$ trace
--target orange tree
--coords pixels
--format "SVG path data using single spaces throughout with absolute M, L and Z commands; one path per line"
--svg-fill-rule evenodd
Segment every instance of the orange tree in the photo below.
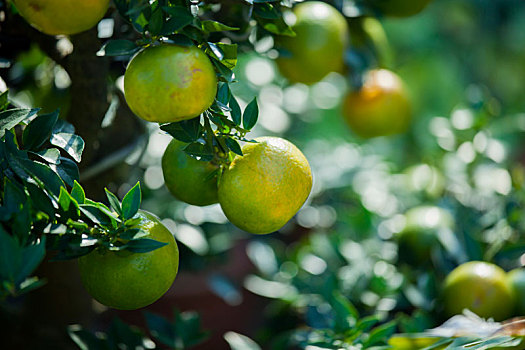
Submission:
M 508 268 L 515 267 L 520 246 L 518 233 L 524 227 L 517 213 L 523 202 L 520 190 L 507 199 L 509 172 L 497 151 L 498 139 L 482 133 L 492 125 L 486 121 L 497 114 L 493 106 L 471 91 L 469 101 L 473 111 L 456 114 L 454 125 L 473 119 L 472 129 L 452 128 L 441 119 L 433 121 L 436 151 L 419 153 L 418 135 L 401 136 L 408 154 L 397 164 L 408 169 L 407 159 L 417 157 L 433 164 L 420 166 L 445 171 L 448 177 L 441 194 L 429 196 L 419 174 L 409 190 L 394 186 L 403 175 L 377 159 L 397 148 L 388 149 L 360 148 L 352 142 L 321 155 L 348 171 L 339 177 L 321 176 L 310 202 L 290 228 L 281 228 L 305 201 L 311 187 L 308 162 L 297 148 L 290 158 L 280 150 L 266 154 L 265 141 L 254 140 L 248 135 L 259 119 L 259 99 L 245 96 L 250 86 L 237 81 L 238 54 L 255 51 L 263 56 L 298 62 L 293 68 L 312 65 L 320 29 L 309 40 L 304 26 L 317 20 L 315 13 L 305 22 L 289 11 L 296 1 L 256 1 L 114 0 L 99 24 L 106 1 L 85 1 L 86 9 L 68 1 L 1 1 L 2 67 L 2 76 L 11 92 L 1 94 L 1 150 L 2 154 L 0 296 L 8 316 L 13 298 L 43 285 L 32 273 L 45 257 L 61 260 L 80 258 L 84 283 L 95 298 L 111 307 L 136 308 L 154 301 L 177 272 L 176 246 L 164 239 L 169 236 L 156 218 L 145 220 L 139 211 L 141 200 L 140 188 L 120 185 L 129 181 L 135 167 L 122 161 L 142 143 L 144 131 L 152 126 L 140 119 L 160 124 L 160 129 L 173 137 L 180 146 L 170 163 L 170 150 L 164 153 L 163 171 L 177 180 L 188 178 L 181 190 L 194 196 L 218 180 L 218 200 L 233 224 L 256 233 L 278 230 L 283 232 L 249 243 L 247 252 L 259 272 L 246 278 L 244 285 L 249 291 L 275 300 L 274 317 L 285 320 L 258 338 L 277 348 L 318 346 L 331 348 L 384 346 L 395 329 L 408 332 L 437 325 L 441 315 L 439 285 L 448 271 L 467 260 L 493 260 Z M 429 1 L 323 1 L 318 11 L 330 11 L 339 21 L 336 28 L 350 31 L 350 38 L 342 37 L 333 53 L 336 65 L 306 83 L 314 84 L 332 70 L 346 75 L 350 90 L 359 91 L 366 83 L 366 72 L 373 68 L 388 68 L 389 50 L 381 24 L 373 18 L 401 17 L 421 12 Z M 175 313 L 173 323 L 155 314 L 144 313 L 149 335 L 116 320 L 105 335 L 91 333 L 77 326 L 68 328 L 71 337 L 81 348 L 101 348 L 115 346 L 164 346 L 180 349 L 194 345 L 204 338 L 196 314 Z M 403 265 L 394 236 L 402 231 L 403 213 L 417 205 L 433 205 L 452 211 L 457 225 L 435 226 L 435 216 L 425 213 L 422 226 L 440 228 L 422 253 L 413 254 L 426 262 L 418 266 Z M 247 221 L 258 223 L 280 211 L 279 204 L 293 202 L 278 223 L 265 230 L 242 224 L 249 212 L 257 213 Z M 453 167 L 456 153 L 464 161 L 475 144 L 481 150 L 484 140 L 495 147 L 467 163 L 470 168 L 464 173 Z M 182 224 L 172 232 L 181 242 L 181 265 L 191 248 L 201 252 L 207 247 L 185 235 Z M 151 264 L 146 273 L 125 271 L 131 264 L 146 264 L 149 257 L 164 254 L 171 245 L 168 267 Z M 381 130 L 366 131 L 366 137 L 405 132 L 408 124 L 396 129 L 384 125 L 397 115 L 388 113 L 377 122 Z M 224 337 L 232 348 L 258 348 L 250 339 L 229 331 Z M 127 303 L 140 288 L 153 287 L 160 278 L 163 286 L 144 302 Z M 227 295 L 238 295 L 224 279 L 213 279 L 215 288 Z M 116 271 L 98 275 L 99 260 L 118 262 Z M 239 183 L 234 175 L 243 163 L 248 184 L 231 191 Z M 482 179 L 488 176 L 503 181 L 486 194 Z M 469 181 L 475 182 L 480 196 L 469 197 L 457 187 L 469 188 Z M 165 203 L 150 191 L 144 195 L 160 212 Z M 516 338 L 488 342 L 480 346 L 515 346 Z M 75 28 L 78 9 L 93 28 Z M 313 231 L 285 250 L 283 243 L 307 230 Z M 48 11 L 63 28 L 38 21 Z M 184 166 L 207 169 L 189 175 L 172 169 Z M 335 75 L 327 75 L 326 80 L 312 87 L 319 95 Z M 283 69 L 280 88 L 294 81 Z M 311 133 L 306 123 L 289 134 Z M 287 172 L 287 158 L 303 170 Z M 308 46 L 301 51 L 286 47 L 290 42 Z M 23 320 L 4 329 L 20 329 L 28 320 Z M 469 179 L 458 186 L 449 176 Z M 334 176 L 334 167 L 324 162 L 316 168 L 327 167 Z M 291 94 L 305 90 L 301 85 L 292 87 Z M 58 118 L 57 106 L 70 124 Z M 349 163 L 330 157 L 343 154 Z M 280 180 L 285 174 L 291 177 L 282 187 Z M 323 182 L 335 186 L 323 193 Z M 327 198 L 343 205 L 322 204 Z M 493 160 L 495 169 L 482 168 Z M 519 184 L 519 168 L 512 177 Z M 230 188 L 219 181 L 224 174 Z M 228 225 L 228 230 L 237 235 L 240 231 Z M 462 142 L 460 147 L 450 142 L 451 138 Z M 119 290 L 125 282 L 134 288 Z M 340 188 L 343 179 L 353 184 Z M 83 153 L 79 171 L 75 164 Z M 269 196 L 265 188 L 278 191 Z M 248 197 L 258 192 L 258 200 Z

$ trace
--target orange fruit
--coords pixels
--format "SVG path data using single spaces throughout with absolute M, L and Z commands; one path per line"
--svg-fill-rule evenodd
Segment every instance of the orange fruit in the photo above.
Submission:
M 212 175 L 219 167 L 209 162 L 200 161 L 193 158 L 186 154 L 183 150 L 186 144 L 177 140 L 173 139 L 167 147 L 162 158 L 162 168 L 166 186 L 174 197 L 182 201 L 193 205 L 202 206 L 218 203 L 217 184 L 217 175 Z
M 162 123 L 175 122 L 194 118 L 206 110 L 214 101 L 217 89 L 217 78 L 212 63 L 203 51 L 194 46 L 186 47 L 170 44 L 163 44 L 156 46 L 150 46 L 136 54 L 131 60 L 124 75 L 124 87 L 126 100 L 131 110 L 138 116 L 146 121 Z
M 109 0 L 84 0 L 80 1 L 76 0 L 13 0 L 14 4 L 22 16 L 34 27 L 45 34 L 54 35 L 67 35 L 79 33 L 87 30 L 93 27 L 102 19 L 108 8 Z
M 399 254 L 400 260 L 404 260 L 410 263 L 419 264 L 429 260 L 432 247 L 439 244 L 438 237 L 440 230 L 447 229 L 451 229 L 454 225 L 454 220 L 449 212 L 441 208 L 434 206 L 420 206 L 409 209 L 405 214 L 405 227 L 395 236 L 399 243 Z
M 79 267 L 81 279 L 84 286 L 91 296 L 99 302 L 109 307 L 124 310 L 131 310 L 144 307 L 158 300 L 171 286 L 177 274 L 179 262 L 179 254 L 177 245 L 172 234 L 160 221 L 158 217 L 141 209 L 137 214 L 141 221 L 137 227 L 148 233 L 147 238 L 167 243 L 167 245 L 155 250 L 145 253 L 134 253 L 126 250 L 120 251 L 110 251 L 104 248 L 98 248 L 89 254 L 79 258 Z
M 498 321 L 503 320 L 509 317 L 513 314 L 515 303 L 515 294 L 507 278 L 505 271 L 493 264 L 479 261 L 473 261 L 462 264 L 448 274 L 444 282 L 443 296 L 445 311 L 448 316 L 459 314 L 466 308 L 484 318 L 493 318 Z
M 276 137 L 262 137 L 256 139 L 257 143 L 246 143 L 242 148 L 243 156 L 236 156 L 230 165 L 223 173 L 219 181 L 218 192 L 219 202 L 227 218 L 236 226 L 250 233 L 263 234 L 274 232 L 283 226 L 292 218 L 305 202 L 311 190 L 312 184 L 312 173 L 307 160 L 300 150 L 289 141 Z
M 287 78 L 289 82 L 311 84 L 319 81 L 331 72 L 342 72 L 344 65 L 344 52 L 348 42 L 348 27 L 345 17 L 332 6 L 320 1 L 308 1 L 297 5 L 292 9 L 296 20 L 292 27 L 296 35 L 295 37 L 281 36 L 277 38 L 276 46 L 287 51 L 276 60 L 277 65 L 282 75 Z
M 411 105 L 406 90 L 402 81 L 398 76 L 389 70 L 381 69 L 369 71 L 365 76 L 363 85 L 360 90 L 349 92 L 344 99 L 342 112 L 344 119 L 353 131 L 360 136 L 366 138 L 396 134 L 405 132 L 410 125 L 411 117 Z
M 515 295 L 517 296 L 516 301 L 516 311 L 515 313 L 519 316 L 525 316 L 525 268 L 519 268 L 510 271 L 507 275 L 509 282 L 514 290 Z
M 375 8 L 379 11 L 386 16 L 399 17 L 405 17 L 414 15 L 420 12 L 429 4 L 431 0 L 369 0 L 370 5 Z

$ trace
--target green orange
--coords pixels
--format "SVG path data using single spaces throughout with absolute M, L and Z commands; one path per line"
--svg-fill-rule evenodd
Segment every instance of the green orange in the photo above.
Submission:
M 515 303 L 515 295 L 511 285 L 507 279 L 506 272 L 496 265 L 490 263 L 478 261 L 472 261 L 460 265 L 449 274 L 444 281 L 443 294 L 444 307 L 447 315 L 451 316 L 462 313 L 462 310 L 466 308 L 484 318 L 493 318 L 498 321 L 504 320 L 513 314 Z
M 177 140 L 173 139 L 169 144 L 164 153 L 162 159 L 162 168 L 166 186 L 174 197 L 182 201 L 193 205 L 204 206 L 218 202 L 217 185 L 217 180 L 218 166 L 211 163 L 197 160 L 186 154 L 183 150 L 186 144 Z
M 516 297 L 516 308 L 515 313 L 519 316 L 525 316 L 525 268 L 519 268 L 510 271 L 507 275 L 508 280 L 514 290 Z
M 410 124 L 412 116 L 411 105 L 407 92 L 401 79 L 394 73 L 386 69 L 370 70 L 364 77 L 363 85 L 359 90 L 349 92 L 344 99 L 342 112 L 344 119 L 353 131 L 358 135 L 364 138 L 368 138 L 402 133 L 406 131 Z
M 290 142 L 284 139 L 276 137 L 262 137 L 256 139 L 257 143 L 246 143 L 242 148 L 243 156 L 236 156 L 230 165 L 221 176 L 218 189 L 219 202 L 227 218 L 236 226 L 250 233 L 263 234 L 274 232 L 286 224 L 297 212 L 308 198 L 312 185 L 312 173 L 307 160 L 300 150 Z
M 429 261 L 432 248 L 439 243 L 438 236 L 441 230 L 452 229 L 454 225 L 454 221 L 451 214 L 447 211 L 439 207 L 426 205 L 428 206 L 420 206 L 409 209 L 405 214 L 405 226 L 396 236 L 399 243 L 399 259 L 411 263 L 420 264 Z
M 348 27 L 345 17 L 332 6 L 320 1 L 309 1 L 296 5 L 293 9 L 295 21 L 291 28 L 296 32 L 296 37 L 281 36 L 277 38 L 276 46 L 284 51 L 276 61 L 281 74 L 291 82 L 311 84 L 319 81 L 331 72 L 342 72 L 344 65 L 344 52 L 348 43 Z
M 175 122 L 194 118 L 206 110 L 214 101 L 217 89 L 217 78 L 212 63 L 204 52 L 195 46 L 181 46 L 170 44 L 163 44 L 156 46 L 150 46 L 136 54 L 129 63 L 124 76 L 124 87 L 126 100 L 131 110 L 138 116 L 146 121 L 162 123 Z
M 109 307 L 124 310 L 132 310 L 147 306 L 159 299 L 171 286 L 178 272 L 179 254 L 176 242 L 172 234 L 160 221 L 158 217 L 145 211 L 140 211 L 137 215 L 142 221 L 136 226 L 149 234 L 144 237 L 169 244 L 155 250 L 145 253 L 134 253 L 126 250 L 120 251 L 110 251 L 103 248 L 99 248 L 85 256 L 79 258 L 80 275 L 84 286 L 91 296 L 99 302 Z
M 109 0 L 84 0 L 80 1 L 76 0 L 12 0 L 21 15 L 34 27 L 45 34 L 54 35 L 67 35 L 79 33 L 87 30 L 93 27 L 102 19 L 108 8 Z

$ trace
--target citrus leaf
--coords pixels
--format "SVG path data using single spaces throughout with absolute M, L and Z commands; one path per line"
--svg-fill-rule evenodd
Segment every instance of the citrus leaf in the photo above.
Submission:
M 235 124 L 235 125 L 240 126 L 241 122 L 241 115 L 242 115 L 240 106 L 239 105 L 233 94 L 231 94 L 229 102 L 229 106 L 231 110 L 230 112 L 232 119 Z
M 135 186 L 131 188 L 127 194 L 124 197 L 122 201 L 122 216 L 124 220 L 132 218 L 138 211 L 140 207 L 141 199 L 141 193 L 140 184 L 138 181 Z
M 4 111 L 8 107 L 9 103 L 8 98 L 8 91 L 6 90 L 0 94 L 0 111 Z
M 60 157 L 60 163 L 56 165 L 51 164 L 51 167 L 60 177 L 66 184 L 72 187 L 75 181 L 79 180 L 79 170 L 75 162 L 69 159 L 70 158 Z
M 21 254 L 21 259 L 19 268 L 14 283 L 18 285 L 25 281 L 28 276 L 33 272 L 42 261 L 45 255 L 45 237 L 44 235 L 38 244 L 28 246 L 22 249 Z
M 60 148 L 61 148 L 69 154 L 75 161 L 80 162 L 82 153 L 85 145 L 83 139 L 79 136 L 72 133 L 58 132 L 54 132 L 51 136 L 50 143 Z
M 130 241 L 125 245 L 126 249 L 132 252 L 139 253 L 146 253 L 155 250 L 164 246 L 168 245 L 168 243 L 160 242 L 152 239 L 146 238 L 135 239 Z
M 32 154 L 36 155 L 48 163 L 53 164 L 59 164 L 60 162 L 60 152 L 58 149 L 54 148 L 49 148 L 35 153 L 31 152 Z
M 37 113 L 40 109 L 24 109 L 12 109 L 0 112 L 0 138 L 4 136 L 5 130 L 9 130 L 13 128 L 21 122 Z
M 205 20 L 203 21 L 202 22 L 202 29 L 207 33 L 217 32 L 224 31 L 235 31 L 240 29 L 236 27 L 232 27 L 216 21 L 210 20 Z
M 180 30 L 193 22 L 194 18 L 187 8 L 182 6 L 178 6 L 168 7 L 165 6 L 161 8 L 165 13 L 169 15 L 170 17 L 164 26 L 162 30 L 162 34 L 168 35 Z
M 186 143 L 195 142 L 201 135 L 201 131 L 200 116 L 192 119 L 168 124 L 161 125 L 161 130 L 165 131 L 176 139 Z
M 71 196 L 76 200 L 78 204 L 84 204 L 85 202 L 85 193 L 83 189 L 79 183 L 75 180 L 71 191 Z
M 98 56 L 119 56 L 132 55 L 140 49 L 134 42 L 127 40 L 120 39 L 116 40 L 111 40 L 105 43 L 97 53 Z
M 244 112 L 243 117 L 243 128 L 249 130 L 254 127 L 257 121 L 259 112 L 256 98 L 254 96 L 254 99 L 249 103 Z
M 225 140 L 226 144 L 230 150 L 236 154 L 241 156 L 243 155 L 242 150 L 238 142 L 232 138 L 230 137 L 226 137 Z
M 116 196 L 116 195 L 111 192 L 106 188 L 105 189 L 104 188 L 106 195 L 107 198 L 111 208 L 120 216 L 122 215 L 122 210 L 120 202 Z

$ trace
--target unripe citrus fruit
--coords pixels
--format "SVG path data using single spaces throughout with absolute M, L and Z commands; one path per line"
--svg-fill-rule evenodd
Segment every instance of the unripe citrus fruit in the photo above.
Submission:
M 394 73 L 384 69 L 372 70 L 367 73 L 364 78 L 364 83 L 360 90 L 349 92 L 344 99 L 343 108 L 343 113 L 344 119 L 353 131 L 358 135 L 362 137 L 367 138 L 403 133 L 409 126 L 411 119 L 411 105 L 402 80 Z
M 508 280 L 514 290 L 516 297 L 516 314 L 519 316 L 525 316 L 525 268 L 515 269 L 510 271 L 507 275 Z
M 33 27 L 46 34 L 53 35 L 67 35 L 79 33 L 87 30 L 93 27 L 102 19 L 108 8 L 109 0 L 84 0 L 80 1 L 76 0 L 13 0 L 13 2 L 20 13 Z
M 142 238 L 147 238 L 167 243 L 167 245 L 146 253 L 134 253 L 126 250 L 115 252 L 99 248 L 85 256 L 79 258 L 80 275 L 84 286 L 93 298 L 105 305 L 116 309 L 131 310 L 147 306 L 160 298 L 171 286 L 177 274 L 179 262 L 179 254 L 176 242 L 170 231 L 160 222 L 159 218 L 152 214 L 142 210 L 137 214 L 141 221 L 137 227 L 150 234 Z
M 263 234 L 274 232 L 283 226 L 292 218 L 305 202 L 311 190 L 312 184 L 312 176 L 310 167 L 307 160 L 300 150 L 289 141 L 276 137 L 262 137 L 256 139 L 257 143 L 246 143 L 242 148 L 243 156 L 236 156 L 230 165 L 221 176 L 218 189 L 219 202 L 227 218 L 236 226 L 250 233 Z
M 400 17 L 405 17 L 414 15 L 420 12 L 429 4 L 431 0 L 369 0 L 369 3 L 383 14 L 387 16 Z
M 213 103 L 217 88 L 217 78 L 211 62 L 204 52 L 195 46 L 187 47 L 169 44 L 163 44 L 158 46 L 151 46 L 141 51 L 132 58 L 125 72 L 124 81 L 125 98 L 131 110 L 138 116 L 146 121 L 163 123 L 168 122 L 175 122 L 193 118 L 200 115 Z
M 429 260 L 432 247 L 438 244 L 438 236 L 441 230 L 450 229 L 454 226 L 453 218 L 449 212 L 441 208 L 433 206 L 420 206 L 409 209 L 405 214 L 405 227 L 395 236 L 399 242 L 399 256 L 401 260 L 416 264 L 422 263 Z
M 486 318 L 492 317 L 496 320 L 502 320 L 511 316 L 514 310 L 515 300 L 514 292 L 507 278 L 505 271 L 493 264 L 479 261 L 473 261 L 462 264 L 452 271 L 446 278 L 444 283 L 443 296 L 445 311 L 449 317 L 461 313 L 463 309 L 467 308 L 481 317 Z
M 287 50 L 276 61 L 282 75 L 292 82 L 311 84 L 319 81 L 332 71 L 341 72 L 344 66 L 344 53 L 348 40 L 348 25 L 343 15 L 332 6 L 320 1 L 308 1 L 297 5 L 292 9 L 296 20 L 292 27 L 297 36 L 293 37 L 281 36 L 277 38 L 277 47 Z
M 209 205 L 218 202 L 217 187 L 217 175 L 212 173 L 218 170 L 218 166 L 211 163 L 197 160 L 186 154 L 183 149 L 186 144 L 174 139 L 168 145 L 162 157 L 162 167 L 165 183 L 167 187 L 174 197 L 189 204 L 201 206 Z

